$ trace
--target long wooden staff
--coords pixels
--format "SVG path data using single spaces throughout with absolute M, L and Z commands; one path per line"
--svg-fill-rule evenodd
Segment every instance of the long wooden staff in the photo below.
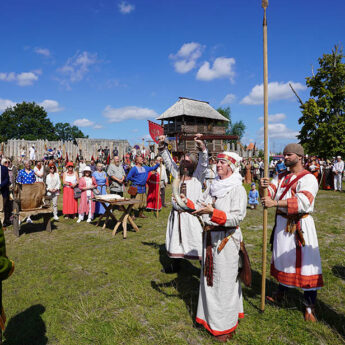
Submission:
M 264 177 L 268 178 L 268 137 L 268 71 L 267 48 L 267 28 L 266 9 L 268 6 L 268 0 L 262 0 L 262 6 L 264 10 L 263 27 L 263 54 L 264 76 Z M 262 256 L 262 271 L 261 294 L 261 311 L 264 311 L 265 307 L 266 283 L 266 276 L 267 254 L 267 225 L 268 211 L 266 207 L 264 207 L 263 212 L 263 233 Z M 264 197 L 267 197 L 268 193 L 267 187 L 264 190 Z
M 160 193 L 160 189 L 162 169 L 162 162 L 160 162 L 159 178 L 158 187 L 158 194 L 157 201 L 156 214 L 157 219 L 159 215 L 159 209 Z

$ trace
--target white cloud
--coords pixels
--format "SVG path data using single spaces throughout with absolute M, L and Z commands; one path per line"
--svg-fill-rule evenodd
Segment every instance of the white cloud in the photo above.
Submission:
M 202 54 L 204 47 L 199 43 L 193 42 L 183 44 L 179 50 L 176 54 L 170 54 L 169 57 L 170 59 L 175 60 L 174 65 L 175 71 L 182 74 L 186 73 L 196 67 L 196 62 Z
M 119 108 L 113 108 L 109 105 L 104 109 L 103 114 L 103 116 L 107 118 L 108 118 L 109 122 L 119 122 L 130 119 L 134 119 L 141 120 L 155 117 L 158 115 L 154 110 L 147 108 L 142 108 L 134 106 L 130 106 Z
M 233 103 L 236 98 L 237 97 L 233 94 L 227 94 L 221 102 L 220 105 L 224 105 Z
M 125 1 L 122 1 L 122 2 L 118 4 L 118 6 L 120 13 L 124 14 L 128 14 L 132 12 L 135 8 L 135 6 Z
M 299 133 L 300 132 L 291 129 L 286 126 L 285 124 L 281 123 L 276 123 L 272 124 L 268 124 L 268 134 L 270 139 L 275 139 L 273 138 L 280 139 L 296 139 L 296 137 Z M 261 127 L 259 131 L 259 136 L 263 138 L 264 132 L 264 127 Z
M 77 52 L 73 57 L 68 58 L 68 59 L 64 66 L 59 69 L 59 72 L 66 76 L 66 79 L 60 80 L 61 83 L 69 88 L 69 83 L 73 83 L 81 81 L 89 71 L 91 66 L 99 63 L 97 53 L 91 53 L 84 51 L 81 53 Z
M 37 47 L 35 48 L 34 49 L 35 53 L 40 54 L 38 55 L 42 55 L 46 57 L 50 57 L 51 55 L 51 54 L 50 50 L 46 48 L 41 48 Z
M 83 119 L 78 119 L 73 122 L 73 125 L 80 127 L 90 127 L 94 125 L 94 122 L 91 121 L 85 118 L 81 118 Z
M 197 73 L 196 77 L 198 80 L 209 81 L 216 79 L 224 78 L 228 78 L 232 81 L 235 74 L 233 70 L 233 66 L 235 63 L 235 59 L 233 58 L 220 57 L 215 59 L 211 68 L 210 63 L 206 61 L 200 68 Z
M 16 103 L 10 100 L 6 99 L 0 99 L 0 111 L 5 111 L 7 108 L 12 107 L 16 105 Z
M 52 100 L 47 99 L 38 104 L 41 106 L 48 112 L 58 112 L 63 110 L 64 108 L 59 105 L 58 101 Z
M 268 115 L 268 122 L 270 123 L 274 123 L 283 121 L 286 117 L 287 116 L 283 113 L 278 113 L 276 114 Z M 264 120 L 264 117 L 260 117 L 257 119 L 261 122 L 265 121 Z
M 103 125 L 97 124 L 92 127 L 95 129 L 102 129 L 103 127 Z
M 36 81 L 38 80 L 38 75 L 42 72 L 39 70 L 35 71 L 29 72 L 16 73 L 14 72 L 4 73 L 5 72 L 0 73 L 0 80 L 3 81 L 10 82 L 14 82 L 18 84 L 20 86 L 27 86 L 31 85 Z
M 290 82 L 296 91 L 301 91 L 306 89 L 306 87 L 300 83 L 296 83 L 290 81 L 286 83 L 280 82 L 270 82 L 268 85 L 268 93 L 270 102 L 278 100 L 286 99 L 290 99 L 294 97 L 293 93 L 289 85 Z M 263 104 L 263 84 L 261 84 L 253 87 L 249 95 L 245 96 L 241 101 L 241 104 L 254 105 Z

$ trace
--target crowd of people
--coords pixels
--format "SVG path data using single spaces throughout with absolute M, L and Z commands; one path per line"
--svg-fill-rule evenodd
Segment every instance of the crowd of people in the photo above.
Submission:
M 87 216 L 87 222 L 91 222 L 95 217 L 104 213 L 105 209 L 101 203 L 93 201 L 95 195 L 116 194 L 123 197 L 126 186 L 132 185 L 137 191 L 133 197 L 141 202 L 137 207 L 139 217 L 145 218 L 143 210 L 159 210 L 166 206 L 165 199 L 165 188 L 168 182 L 167 172 L 160 156 L 150 162 L 139 155 L 131 159 L 133 155 L 127 155 L 121 160 L 118 156 L 114 156 L 113 161 L 106 160 L 103 149 L 97 161 L 93 159 L 88 163 L 80 155 L 76 164 L 71 161 L 65 162 L 56 158 L 33 161 L 25 158 L 19 163 L 22 167 L 14 177 L 11 159 L 2 158 L 1 191 L 3 204 L 4 218 L 3 225 L 10 225 L 12 218 L 12 203 L 10 195 L 15 183 L 22 184 L 32 184 L 38 182 L 45 182 L 47 194 L 52 200 L 54 220 L 59 220 L 58 211 L 58 198 L 62 192 L 62 213 L 65 218 L 77 219 L 78 224 Z M 33 221 L 29 217 L 25 220 L 29 223 Z
M 332 162 L 313 157 L 305 157 L 302 145 L 288 144 L 284 150 L 284 159 L 271 164 L 273 178 L 264 178 L 264 165 L 261 158 L 244 160 L 233 152 L 223 152 L 214 157 L 209 157 L 205 143 L 196 135 L 195 142 L 199 151 L 198 155 L 185 153 L 177 163 L 168 151 L 164 135 L 159 138 L 159 155 L 155 160 L 149 161 L 140 155 L 120 157 L 115 156 L 112 162 L 104 162 L 105 155 L 88 163 L 79 155 L 77 165 L 70 161 L 62 165 L 58 159 L 36 161 L 33 167 L 30 160 L 23 160 L 23 168 L 14 176 L 10 160 L 4 157 L 1 163 L 1 189 L 6 226 L 10 220 L 9 192 L 11 184 L 22 184 L 45 183 L 47 192 L 52 198 L 54 219 L 58 220 L 58 199 L 62 188 L 63 197 L 62 212 L 65 218 L 74 218 L 79 224 L 86 217 L 88 222 L 105 212 L 104 207 L 94 199 L 94 195 L 113 194 L 124 195 L 125 185 L 129 187 L 127 192 L 138 201 L 136 216 L 146 218 L 144 210 L 159 210 L 165 206 L 165 188 L 171 176 L 179 182 L 177 193 L 173 188 L 172 208 L 168 219 L 166 233 L 166 252 L 173 262 L 161 270 L 165 273 L 173 273 L 183 269 L 182 259 L 199 260 L 202 264 L 196 321 L 220 341 L 225 342 L 232 337 L 240 319 L 244 317 L 241 285 L 238 277 L 244 268 L 240 261 L 245 252 L 243 238 L 240 225 L 246 216 L 247 203 L 254 210 L 260 202 L 266 208 L 276 208 L 276 222 L 271 236 L 272 254 L 271 274 L 279 283 L 278 290 L 266 299 L 273 303 L 280 303 L 290 288 L 301 288 L 304 292 L 305 320 L 316 322 L 315 307 L 317 292 L 323 285 L 322 269 L 315 226 L 312 217 L 316 195 L 321 184 L 341 191 L 344 163 L 339 156 Z M 251 184 L 248 197 L 243 184 Z M 268 196 L 264 196 L 265 188 Z

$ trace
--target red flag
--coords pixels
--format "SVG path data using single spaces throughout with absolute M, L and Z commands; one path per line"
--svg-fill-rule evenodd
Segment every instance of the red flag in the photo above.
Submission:
M 91 160 L 94 160 L 94 158 L 92 154 Z
M 69 162 L 68 155 L 67 151 L 66 154 L 66 163 Z
M 109 165 L 110 163 L 110 155 L 108 155 L 107 158 L 106 164 Z
M 149 127 L 149 131 L 150 135 L 154 142 L 158 144 L 158 138 L 160 135 L 164 135 L 164 128 L 158 124 L 153 122 L 149 120 L 148 121 Z

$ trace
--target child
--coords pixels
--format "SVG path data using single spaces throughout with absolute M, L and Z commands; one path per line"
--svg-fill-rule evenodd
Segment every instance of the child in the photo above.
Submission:
M 84 214 L 88 214 L 87 222 L 89 223 L 92 221 L 95 210 L 95 202 L 91 200 L 94 196 L 93 190 L 97 187 L 97 183 L 94 177 L 91 176 L 91 168 L 87 165 L 83 170 L 83 177 L 79 179 L 79 187 L 82 191 L 81 194 L 79 208 L 78 210 L 79 216 L 77 223 L 80 223 L 84 218 Z
M 256 209 L 258 202 L 259 193 L 258 192 L 256 189 L 256 186 L 254 182 L 251 185 L 251 190 L 249 192 L 249 204 L 251 209 Z

